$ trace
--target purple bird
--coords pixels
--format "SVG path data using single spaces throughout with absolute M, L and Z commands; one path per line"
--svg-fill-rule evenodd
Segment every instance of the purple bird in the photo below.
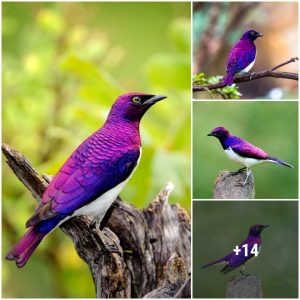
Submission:
M 45 237 L 49 233 L 58 226 L 74 216 L 86 215 L 95 216 L 94 223 L 101 221 L 109 208 L 127 183 L 138 165 L 141 155 L 141 141 L 139 129 L 140 121 L 144 114 L 152 105 L 166 97 L 140 93 L 130 93 L 120 96 L 114 103 L 104 125 L 84 141 L 72 154 L 63 165 L 45 190 L 40 204 L 26 224 L 29 229 L 17 244 L 7 254 L 6 259 L 15 260 L 18 267 L 23 267 L 36 248 Z
M 227 60 L 226 67 L 226 76 L 223 81 L 224 85 L 232 85 L 234 80 L 234 76 L 238 73 L 243 72 L 248 72 L 253 66 L 255 62 L 256 56 L 256 47 L 254 43 L 255 39 L 264 35 L 254 30 L 249 30 L 244 33 L 241 37 L 239 41 L 234 45 L 230 51 L 229 56 Z
M 219 259 L 205 265 L 201 268 L 205 268 L 217 264 L 226 263 L 226 266 L 223 267 L 220 272 L 224 275 L 229 272 L 241 266 L 244 268 L 244 264 L 250 259 L 258 255 L 261 249 L 262 241 L 260 235 L 263 229 L 264 229 L 270 226 L 258 224 L 251 226 L 248 236 L 245 241 L 244 241 L 229 254 Z M 245 275 L 241 270 L 240 272 Z
M 246 181 L 242 184 L 245 185 L 247 181 L 250 174 L 250 168 L 255 165 L 267 162 L 275 163 L 283 165 L 288 167 L 293 168 L 293 166 L 270 155 L 261 149 L 238 137 L 232 136 L 226 128 L 222 127 L 217 127 L 210 132 L 207 136 L 213 136 L 218 138 L 225 152 L 229 159 L 234 161 L 246 167 L 247 173 Z

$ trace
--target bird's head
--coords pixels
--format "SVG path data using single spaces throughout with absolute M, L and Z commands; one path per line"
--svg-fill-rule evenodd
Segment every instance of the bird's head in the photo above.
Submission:
M 266 228 L 270 226 L 268 225 L 256 224 L 251 226 L 249 231 L 249 235 L 254 236 L 260 236 L 261 232 Z
M 229 136 L 230 136 L 230 134 L 228 130 L 226 128 L 222 127 L 216 127 L 218 128 L 214 128 L 208 135 L 209 136 L 213 136 L 219 139 L 223 139 Z
M 157 102 L 166 98 L 166 96 L 147 94 L 135 92 L 136 93 L 129 93 L 119 96 L 113 105 L 111 109 L 110 113 L 108 117 L 108 121 L 123 120 L 135 122 L 136 121 L 140 121 L 145 112 L 153 105 Z
M 241 39 L 246 39 L 254 41 L 257 38 L 263 36 L 263 34 L 258 32 L 254 30 L 249 30 L 247 31 L 242 35 Z

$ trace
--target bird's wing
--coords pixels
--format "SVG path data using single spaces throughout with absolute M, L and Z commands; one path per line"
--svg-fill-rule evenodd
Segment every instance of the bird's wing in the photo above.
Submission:
M 255 243 L 259 245 L 258 241 L 251 239 L 252 240 L 246 239 L 244 242 L 239 245 L 239 249 L 241 249 L 241 253 L 240 251 L 239 254 L 235 255 L 237 254 L 234 252 L 231 253 L 229 262 L 220 272 L 224 274 L 225 274 L 237 268 L 245 263 L 250 259 L 254 257 L 254 254 L 250 252 Z M 245 256 L 245 250 L 242 246 L 246 244 L 248 245 L 248 254 L 249 255 Z
M 230 146 L 232 150 L 241 156 L 244 157 L 256 159 L 268 159 L 269 157 L 268 153 L 246 141 L 241 139 L 237 137 L 232 137 L 231 144 Z
M 34 214 L 28 221 L 26 225 L 27 227 L 35 225 L 44 220 L 52 218 L 59 214 L 71 215 L 74 211 L 86 205 L 127 179 L 134 169 L 138 161 L 140 154 L 140 149 L 129 149 L 125 150 L 120 150 L 117 155 L 109 155 L 109 149 L 106 157 L 97 157 L 97 153 L 90 157 L 85 157 L 82 155 L 76 156 L 73 154 L 81 152 L 74 152 L 50 183 L 44 193 L 41 204 L 36 210 Z
M 255 45 L 249 45 L 248 43 L 244 43 L 244 41 L 240 41 L 231 49 L 226 65 L 226 72 L 229 73 L 234 74 L 238 73 L 243 70 L 251 63 L 255 60 L 256 50 Z

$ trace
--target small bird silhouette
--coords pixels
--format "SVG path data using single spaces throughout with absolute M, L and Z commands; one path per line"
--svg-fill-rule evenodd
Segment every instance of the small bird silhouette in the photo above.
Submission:
M 254 43 L 255 39 L 264 35 L 254 30 L 249 30 L 244 33 L 241 37 L 239 41 L 234 45 L 230 51 L 227 61 L 226 66 L 226 75 L 223 81 L 223 85 L 232 85 L 234 80 L 234 76 L 238 73 L 243 72 L 248 72 L 253 66 L 255 62 L 256 58 L 256 47 Z
M 207 264 L 202 267 L 203 268 L 222 263 L 226 263 L 226 265 L 222 268 L 220 272 L 224 275 L 240 266 L 244 268 L 244 264 L 249 260 L 255 256 L 255 251 L 252 251 L 253 249 L 256 250 L 257 254 L 261 251 L 262 241 L 260 235 L 263 229 L 269 227 L 269 225 L 256 224 L 251 226 L 249 232 L 248 237 L 237 247 L 242 251 L 232 251 L 227 255 L 221 258 Z M 245 275 L 241 270 L 240 272 Z M 256 249 L 254 248 L 256 244 Z M 247 247 L 247 251 L 245 250 Z
M 32 217 L 27 221 L 26 225 L 29 229 L 17 244 L 7 254 L 6 259 L 15 260 L 18 267 L 23 267 L 36 248 L 45 237 L 49 233 L 58 226 L 74 216 L 86 215 L 95 216 L 93 224 L 101 221 L 109 208 L 125 186 L 138 165 L 141 155 L 140 121 L 144 114 L 152 105 L 167 97 L 140 93 L 128 93 L 119 97 L 113 105 L 104 125 L 84 141 L 72 154 L 63 165 L 45 190 L 40 204 L 36 209 Z
M 217 127 L 210 132 L 207 136 L 213 136 L 218 138 L 225 152 L 229 159 L 234 161 L 243 166 L 246 167 L 247 175 L 246 179 L 243 184 L 244 186 L 247 182 L 248 178 L 250 175 L 250 168 L 255 165 L 267 162 L 275 163 L 283 165 L 288 167 L 293 168 L 293 166 L 270 155 L 261 149 L 242 139 L 236 136 L 232 136 L 226 128 L 222 127 Z M 238 171 L 245 169 L 243 168 Z

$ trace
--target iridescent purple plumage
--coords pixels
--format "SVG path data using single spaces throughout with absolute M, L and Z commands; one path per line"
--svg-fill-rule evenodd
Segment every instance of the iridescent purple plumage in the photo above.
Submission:
M 29 230 L 14 248 L 5 257 L 10 260 L 15 260 L 18 267 L 23 267 L 32 253 L 45 236 L 60 224 L 73 216 L 85 214 L 97 215 L 99 221 L 103 218 L 104 214 L 115 199 L 134 171 L 139 161 L 141 144 L 139 128 L 140 121 L 145 112 L 156 102 L 165 98 L 164 96 L 158 96 L 139 93 L 129 93 L 119 97 L 113 105 L 105 124 L 97 131 L 85 140 L 73 153 L 59 170 L 44 192 L 41 203 L 26 224 Z M 100 207 L 95 208 L 93 202 L 99 202 Z
M 225 274 L 239 267 L 244 265 L 247 261 L 255 256 L 255 251 L 252 251 L 253 247 L 257 247 L 257 251 L 259 252 L 262 242 L 260 235 L 263 229 L 264 229 L 270 225 L 266 225 L 256 224 L 251 226 L 248 236 L 238 247 L 241 251 L 237 252 L 232 251 L 227 255 L 219 259 L 209 263 L 203 266 L 203 268 L 209 267 L 209 266 L 222 263 L 227 263 L 225 267 L 219 271 L 225 275 Z M 247 245 L 247 253 L 243 246 L 243 245 Z
M 225 152 L 229 157 L 231 159 L 244 166 L 248 168 L 254 165 L 264 162 L 272 162 L 280 164 L 288 167 L 293 168 L 293 166 L 287 163 L 269 155 L 268 153 L 245 140 L 235 136 L 231 135 L 227 129 L 223 127 L 217 127 L 211 131 L 208 135 L 218 138 Z
M 248 72 L 252 67 L 255 61 L 256 55 L 256 47 L 253 41 L 258 37 L 263 35 L 253 30 L 249 30 L 244 33 L 241 37 L 239 41 L 234 45 L 230 51 L 227 61 L 226 66 L 226 75 L 223 81 L 224 84 L 229 86 L 233 84 L 235 74 L 243 71 Z

